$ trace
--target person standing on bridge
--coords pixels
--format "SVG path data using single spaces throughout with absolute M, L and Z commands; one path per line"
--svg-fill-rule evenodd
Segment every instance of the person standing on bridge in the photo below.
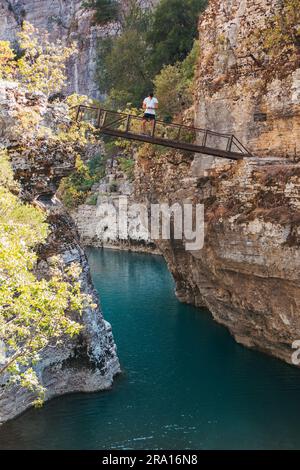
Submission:
M 143 104 L 144 114 L 142 124 L 142 130 L 145 135 L 146 133 L 146 123 L 148 122 L 152 122 L 152 130 L 153 132 L 156 115 L 156 111 L 158 108 L 158 101 L 156 97 L 155 98 L 153 92 L 151 92 L 148 97 L 144 98 Z

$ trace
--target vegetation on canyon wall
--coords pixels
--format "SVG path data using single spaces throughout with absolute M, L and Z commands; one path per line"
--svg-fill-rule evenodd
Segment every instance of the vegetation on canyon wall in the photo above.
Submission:
M 268 84 L 270 73 L 274 74 L 280 78 L 284 77 L 292 70 L 299 66 L 300 60 L 300 17 L 299 0 L 285 0 L 277 12 L 266 19 L 265 27 L 257 29 L 253 35 L 249 39 L 247 43 L 248 48 L 260 65 L 264 64 L 264 76 L 263 85 Z
M 88 203 L 93 203 L 93 198 L 88 198 L 91 196 L 90 191 L 94 183 L 95 183 L 105 176 L 106 157 L 101 154 L 97 154 L 86 163 L 78 156 L 76 160 L 75 171 L 69 176 L 63 179 L 60 186 L 58 194 L 61 198 L 66 207 L 72 209 L 83 203 L 88 199 Z
M 5 385 L 16 383 L 31 390 L 37 394 L 36 404 L 42 403 L 45 391 L 40 382 L 34 366 L 38 363 L 40 353 L 49 345 L 53 346 L 61 343 L 65 335 L 71 337 L 79 333 L 83 327 L 77 322 L 84 306 L 91 302 L 90 298 L 81 292 L 80 269 L 77 265 L 71 265 L 67 270 L 61 267 L 60 259 L 52 257 L 48 279 L 37 277 L 36 269 L 38 260 L 36 252 L 39 245 L 46 243 L 49 230 L 45 215 L 41 210 L 19 199 L 23 189 L 14 181 L 9 158 L 16 154 L 20 157 L 33 159 L 40 154 L 42 148 L 53 149 L 75 157 L 85 144 L 87 127 L 71 124 L 68 115 L 68 106 L 86 99 L 73 95 L 67 100 L 61 111 L 65 113 L 65 123 L 58 125 L 56 129 L 49 127 L 42 122 L 43 117 L 35 105 L 25 111 L 21 105 L 15 115 L 15 134 L 19 144 L 1 150 L 0 155 L 0 351 L 0 373 Z M 24 23 L 23 30 L 19 35 L 22 54 L 18 58 L 8 42 L 0 41 L 0 78 L 17 81 L 20 87 L 26 85 L 26 90 L 42 93 L 44 97 L 60 91 L 66 79 L 65 72 L 65 62 L 70 55 L 74 53 L 75 47 L 65 48 L 59 43 L 50 43 L 46 35 L 41 34 L 28 23 Z
M 15 79 L 26 87 L 29 91 L 40 91 L 44 93 L 48 96 L 53 93 L 60 92 L 66 80 L 66 61 L 77 52 L 75 45 L 68 47 L 63 46 L 62 42 L 58 40 L 54 43 L 50 43 L 48 33 L 42 33 L 35 28 L 29 23 L 25 21 L 22 26 L 22 30 L 18 35 L 18 54 L 12 50 L 10 44 L 6 41 L 0 41 L 0 53 L 1 57 L 0 62 L 1 69 L 0 74 L 0 78 Z

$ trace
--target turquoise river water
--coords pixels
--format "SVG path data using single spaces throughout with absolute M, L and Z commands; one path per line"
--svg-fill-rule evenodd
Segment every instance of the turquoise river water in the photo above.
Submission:
M 179 303 L 174 294 L 174 285 L 163 259 L 158 256 L 104 250 L 89 250 L 89 257 L 93 279 L 100 296 L 105 317 L 111 322 L 123 371 L 110 391 L 91 394 L 78 394 L 61 397 L 46 403 L 42 409 L 31 409 L 18 418 L 2 426 L 0 430 L 0 449 L 243 449 L 300 448 L 300 371 L 279 361 L 238 345 L 224 328 L 213 321 L 209 312 Z

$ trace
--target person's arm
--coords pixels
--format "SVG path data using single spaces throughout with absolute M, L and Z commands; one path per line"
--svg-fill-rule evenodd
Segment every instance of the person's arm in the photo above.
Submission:
M 143 109 L 144 109 L 148 108 L 147 107 L 145 100 L 143 102 L 143 107 L 142 105 Z

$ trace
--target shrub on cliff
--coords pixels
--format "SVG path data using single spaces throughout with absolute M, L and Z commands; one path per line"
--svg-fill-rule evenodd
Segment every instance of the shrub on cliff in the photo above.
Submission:
M 82 161 L 79 155 L 76 160 L 76 169 L 72 174 L 62 180 L 59 189 L 58 194 L 66 207 L 73 209 L 84 202 L 90 195 L 90 191 L 94 183 L 95 183 L 105 176 L 105 172 L 106 158 L 101 155 L 97 155 L 86 164 Z
M 44 243 L 48 234 L 48 227 L 45 221 L 45 213 L 30 205 L 22 203 L 16 195 L 12 193 L 11 188 L 15 191 L 16 187 L 6 154 L 2 151 L 0 155 L 0 335 L 0 378 L 3 386 L 16 383 L 38 394 L 37 404 L 42 402 L 45 390 L 40 383 L 34 368 L 39 359 L 39 353 L 49 345 L 56 345 L 61 342 L 64 335 L 73 336 L 79 333 L 82 327 L 75 319 L 79 315 L 89 298 L 80 292 L 79 270 L 75 265 L 64 271 L 60 271 L 57 259 L 52 259 L 52 273 L 49 273 L 49 279 L 37 279 L 34 273 L 37 261 L 35 249 L 38 244 Z

